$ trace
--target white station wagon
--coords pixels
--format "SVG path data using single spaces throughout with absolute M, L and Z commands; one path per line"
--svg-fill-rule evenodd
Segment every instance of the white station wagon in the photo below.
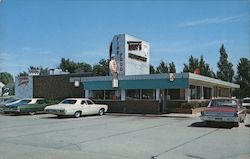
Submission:
M 44 109 L 46 114 L 47 113 L 50 114 L 54 114 L 58 116 L 58 117 L 67 116 L 73 116 L 76 118 L 77 118 L 83 115 L 90 115 L 95 114 L 104 115 L 105 111 L 106 113 L 108 109 L 108 105 L 100 104 L 95 104 L 92 100 L 84 98 L 67 98 L 60 102 L 59 104 L 48 106 Z

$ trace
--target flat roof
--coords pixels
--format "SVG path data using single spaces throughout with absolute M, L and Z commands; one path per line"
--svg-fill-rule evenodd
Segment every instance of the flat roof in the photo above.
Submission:
M 188 86 L 192 83 L 196 84 L 197 83 L 203 84 L 206 85 L 216 86 L 228 88 L 240 88 L 240 85 L 216 79 L 204 76 L 191 73 L 174 73 L 174 81 L 172 82 L 169 81 L 169 73 L 164 73 L 166 74 L 161 74 L 139 75 L 133 75 L 125 76 L 123 75 L 118 77 L 119 83 L 121 83 L 123 88 L 133 89 L 131 88 L 135 86 L 135 89 L 140 88 L 176 88 L 180 87 L 181 88 L 188 88 Z M 79 81 L 84 83 L 85 84 L 91 84 L 87 86 L 89 88 L 93 87 L 102 87 L 102 83 L 107 86 L 103 86 L 103 89 L 107 87 L 111 88 L 113 87 L 110 87 L 113 77 L 111 76 L 97 76 L 93 77 L 72 77 L 70 78 L 70 82 Z M 95 86 L 95 82 L 97 85 Z

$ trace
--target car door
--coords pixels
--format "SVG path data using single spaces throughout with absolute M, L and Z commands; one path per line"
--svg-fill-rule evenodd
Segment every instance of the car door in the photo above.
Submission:
M 87 115 L 91 114 L 91 112 L 90 107 L 86 101 L 87 100 L 83 100 L 82 99 L 81 104 L 82 115 Z
M 33 108 L 37 111 L 43 111 L 44 109 L 47 105 L 47 103 L 45 99 L 39 99 L 41 100 L 37 100 L 36 105 L 33 106 L 36 108 Z
M 99 110 L 98 111 L 95 105 L 94 102 L 90 101 L 92 100 L 87 99 L 86 101 L 89 107 L 90 114 L 97 114 Z

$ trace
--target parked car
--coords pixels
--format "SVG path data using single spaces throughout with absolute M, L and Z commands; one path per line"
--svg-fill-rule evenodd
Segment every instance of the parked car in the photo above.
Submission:
M 104 115 L 105 111 L 106 113 L 108 109 L 108 105 L 100 104 L 95 104 L 92 100 L 84 98 L 69 98 L 65 99 L 58 104 L 50 106 L 47 106 L 45 109 L 45 113 L 54 114 L 58 116 L 58 117 L 67 116 L 73 116 L 76 118 L 77 118 L 83 115 L 88 115 L 95 114 Z
M 211 100 L 206 108 L 202 109 L 200 118 L 207 123 L 212 122 L 228 122 L 233 123 L 237 126 L 239 126 L 239 122 L 244 122 L 246 115 L 246 108 L 241 105 L 240 101 L 236 99 L 223 98 L 219 98 L 217 99 L 213 99 Z
M 18 100 L 19 99 L 9 98 L 0 98 L 0 111 L 1 113 L 3 109 L 6 104 L 12 103 Z
M 11 103 L 7 104 L 3 107 L 3 112 L 6 113 L 23 114 L 30 114 L 32 115 L 38 112 L 43 112 L 45 107 L 48 106 L 48 105 L 45 99 L 41 98 L 31 98 L 29 99 L 21 99 Z
M 243 106 L 247 108 L 248 109 L 250 109 L 250 98 L 248 96 L 247 98 L 243 98 L 242 105 Z

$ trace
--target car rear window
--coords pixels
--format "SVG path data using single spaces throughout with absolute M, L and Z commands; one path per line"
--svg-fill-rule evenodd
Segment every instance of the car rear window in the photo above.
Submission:
M 89 105 L 93 105 L 94 103 L 90 100 L 86 100 L 86 101 L 88 104 Z
M 74 104 L 78 101 L 76 100 L 64 100 L 60 103 L 63 104 Z
M 237 101 L 236 100 L 226 99 L 221 99 L 217 100 L 212 100 L 211 107 L 218 107 L 223 106 L 236 107 L 237 105 Z
M 37 103 L 38 104 L 42 104 L 46 103 L 46 100 L 37 100 L 36 104 Z

